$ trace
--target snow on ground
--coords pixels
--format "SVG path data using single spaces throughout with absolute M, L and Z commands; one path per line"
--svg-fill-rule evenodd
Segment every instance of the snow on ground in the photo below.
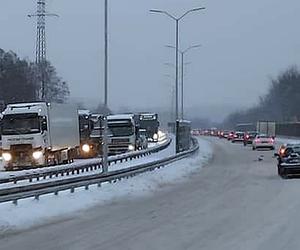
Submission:
M 189 158 L 173 163 L 166 167 L 152 172 L 148 172 L 130 179 L 121 181 L 114 184 L 103 184 L 101 188 L 91 186 L 89 192 L 82 189 L 77 189 L 73 195 L 67 191 L 61 192 L 58 196 L 50 195 L 41 196 L 39 201 L 31 199 L 21 200 L 17 206 L 10 203 L 0 204 L 0 232 L 4 232 L 13 229 L 22 229 L 30 227 L 36 224 L 42 224 L 53 218 L 58 218 L 69 215 L 77 211 L 86 209 L 98 204 L 110 203 L 118 199 L 131 199 L 153 194 L 153 193 L 166 184 L 178 183 L 180 181 L 185 181 L 193 171 L 197 171 L 208 162 L 212 155 L 212 147 L 209 141 L 198 139 L 200 147 L 199 152 Z
M 284 137 L 277 137 L 276 140 L 277 142 L 283 144 L 288 143 L 292 143 L 292 144 L 296 143 L 300 143 L 300 138 Z

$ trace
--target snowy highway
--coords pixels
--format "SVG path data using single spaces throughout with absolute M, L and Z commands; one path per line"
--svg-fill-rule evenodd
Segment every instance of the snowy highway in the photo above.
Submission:
M 205 138 L 210 141 L 214 151 L 213 157 L 205 167 L 196 171 L 183 181 L 176 183 L 162 185 L 150 195 L 135 198 L 125 197 L 72 214 L 67 217 L 57 217 L 37 226 L 21 231 L 10 230 L 0 235 L 1 249 L 92 249 L 152 249 L 175 250 L 190 249 L 229 250 L 280 249 L 298 249 L 300 244 L 298 233 L 300 229 L 300 199 L 298 199 L 300 191 L 300 179 L 284 180 L 277 176 L 276 161 L 273 157 L 274 151 L 252 151 L 251 147 L 245 147 L 240 144 L 235 144 L 216 138 Z M 180 162 L 185 165 L 186 159 Z

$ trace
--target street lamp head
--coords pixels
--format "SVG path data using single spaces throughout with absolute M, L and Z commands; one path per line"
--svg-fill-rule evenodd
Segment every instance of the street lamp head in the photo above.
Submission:
M 200 8 L 195 8 L 191 10 L 191 12 L 196 11 L 198 11 L 206 9 L 205 7 L 198 7 Z
M 152 13 L 164 13 L 164 11 L 152 9 L 149 11 Z
M 165 45 L 166 48 L 169 48 L 176 49 L 176 47 L 171 45 Z

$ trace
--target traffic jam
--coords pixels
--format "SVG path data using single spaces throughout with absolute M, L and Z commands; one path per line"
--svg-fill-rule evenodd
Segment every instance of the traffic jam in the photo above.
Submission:
M 232 144 L 239 143 L 245 147 L 251 147 L 253 151 L 274 151 L 273 158 L 276 159 L 277 167 L 277 171 L 278 175 L 284 179 L 294 177 L 300 177 L 300 143 L 295 140 L 286 140 L 286 143 L 283 137 L 281 140 L 276 139 L 275 128 L 275 122 L 259 122 L 255 125 L 257 126 L 241 124 L 236 126 L 237 130 L 220 130 L 216 128 L 204 129 L 194 129 L 191 133 L 195 136 L 208 136 L 217 137 L 220 139 L 226 140 Z

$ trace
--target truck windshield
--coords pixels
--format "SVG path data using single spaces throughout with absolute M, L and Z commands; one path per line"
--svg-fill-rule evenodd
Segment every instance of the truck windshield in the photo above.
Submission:
M 114 121 L 108 121 L 108 127 L 112 136 L 118 137 L 119 136 L 130 136 L 134 134 L 134 128 L 133 124 L 129 121 L 128 122 Z
M 14 114 L 12 115 L 4 115 L 2 123 L 2 134 L 5 135 L 28 134 L 39 133 L 40 131 L 40 121 L 38 115 L 39 114 Z

